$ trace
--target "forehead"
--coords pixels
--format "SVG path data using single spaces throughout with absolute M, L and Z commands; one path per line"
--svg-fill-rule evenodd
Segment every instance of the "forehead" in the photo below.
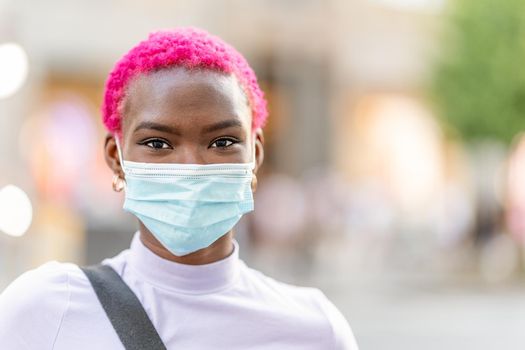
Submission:
M 236 78 L 231 74 L 227 74 L 205 70 L 188 70 L 184 68 L 176 68 L 160 70 L 146 74 L 142 74 L 133 79 L 128 86 L 123 104 L 124 125 L 134 121 L 132 119 L 153 118 L 162 118 L 164 122 L 175 123 L 190 123 L 197 126 L 200 122 L 209 122 L 224 118 L 239 118 L 244 125 L 251 126 L 251 113 L 247 99 Z

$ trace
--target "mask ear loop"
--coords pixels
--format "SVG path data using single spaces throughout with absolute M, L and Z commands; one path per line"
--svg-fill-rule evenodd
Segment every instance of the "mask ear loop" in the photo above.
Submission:
M 256 162 L 256 139 L 255 134 L 253 134 L 252 151 L 252 156 L 251 167 L 252 175 L 251 188 L 253 193 L 255 193 L 257 189 L 258 182 L 257 177 L 254 171 L 255 170 Z
M 125 171 L 123 157 L 122 151 L 120 146 L 119 137 L 116 135 L 115 134 L 115 138 L 117 149 L 119 159 L 122 170 L 125 173 L 123 174 L 127 173 Z
M 115 192 L 120 192 L 126 188 L 126 183 L 125 178 L 121 179 L 119 174 L 116 174 L 113 176 L 112 187 Z M 125 176 L 125 173 L 122 160 L 122 153 L 121 151 L 119 142 L 118 137 L 115 136 L 115 138 L 117 149 L 118 155 L 122 170 L 123 170 Z
M 123 156 L 122 151 L 120 144 L 118 135 L 115 135 L 115 140 L 117 148 L 117 151 L 121 167 L 122 170 L 124 174 L 124 179 L 122 179 L 123 185 L 122 183 L 122 188 L 119 192 L 123 189 L 126 189 L 126 179 L 125 181 L 126 172 L 124 164 Z M 116 178 L 119 175 L 115 175 Z
M 253 132 L 252 152 L 252 159 L 250 163 L 251 168 L 252 172 L 255 168 L 256 164 L 256 140 L 255 135 Z

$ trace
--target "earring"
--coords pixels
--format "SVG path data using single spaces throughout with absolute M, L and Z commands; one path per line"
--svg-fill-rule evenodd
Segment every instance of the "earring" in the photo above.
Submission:
M 113 178 L 112 185 L 113 190 L 116 192 L 120 192 L 124 189 L 125 185 L 125 180 L 121 178 L 120 177 L 119 175 L 115 174 Z
M 253 193 L 255 193 L 257 189 L 258 182 L 257 178 L 255 174 L 251 174 L 254 176 L 252 176 L 251 187 Z

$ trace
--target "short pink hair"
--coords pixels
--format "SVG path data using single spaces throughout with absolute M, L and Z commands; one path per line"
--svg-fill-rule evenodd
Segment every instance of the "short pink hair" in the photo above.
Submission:
M 264 126 L 268 114 L 266 101 L 257 81 L 256 75 L 242 55 L 231 46 L 218 37 L 211 35 L 204 30 L 193 28 L 178 28 L 176 29 L 151 33 L 148 38 L 134 47 L 117 62 L 110 74 L 106 83 L 102 111 L 103 121 L 109 132 L 120 134 L 122 117 L 119 106 L 125 95 L 127 85 L 135 76 L 165 68 L 180 67 L 189 69 L 200 68 L 234 75 L 239 82 L 247 97 L 252 113 L 252 130 Z

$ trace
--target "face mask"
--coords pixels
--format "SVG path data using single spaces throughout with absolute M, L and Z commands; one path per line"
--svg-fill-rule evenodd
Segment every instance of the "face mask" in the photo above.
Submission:
M 167 249 L 176 256 L 183 256 L 207 247 L 232 229 L 242 216 L 254 209 L 251 185 L 253 174 L 255 155 L 255 144 L 252 163 L 205 164 L 141 163 L 123 160 L 119 143 L 116 139 L 119 156 L 126 179 L 124 210 L 134 214 L 163 245 Z

